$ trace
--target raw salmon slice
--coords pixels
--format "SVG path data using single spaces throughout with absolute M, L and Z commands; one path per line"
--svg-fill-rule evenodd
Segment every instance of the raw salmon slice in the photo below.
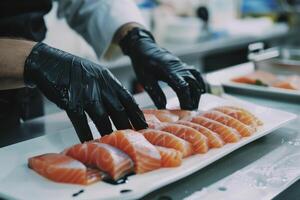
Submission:
M 158 151 L 151 143 L 147 141 L 143 135 L 139 133 L 132 130 L 120 130 L 116 131 L 97 140 L 95 140 L 104 143 L 109 144 L 121 150 L 127 154 L 134 161 L 134 165 L 135 173 L 139 174 L 142 173 L 160 168 L 161 164 L 161 157 Z
M 209 149 L 207 137 L 203 135 L 203 134 L 192 128 L 179 124 L 170 123 L 166 123 L 159 127 L 158 126 L 159 130 L 160 130 L 168 132 L 173 134 L 178 137 L 183 139 L 192 144 L 194 153 L 206 153 L 208 150 Z
M 250 126 L 254 128 L 256 128 L 258 125 L 256 119 L 251 115 L 250 115 L 247 113 L 240 110 L 229 108 L 230 107 L 221 106 L 213 109 L 216 110 L 232 117 L 238 120 L 246 125 Z
M 181 152 L 171 148 L 162 147 L 160 146 L 156 146 L 161 156 L 161 159 L 162 167 L 176 167 L 181 165 L 182 161 L 182 154 Z
M 276 82 L 273 84 L 271 85 L 274 87 L 286 89 L 295 90 L 300 90 L 300 76 L 294 75 L 286 77 L 284 80 L 278 80 L 280 81 Z
M 224 144 L 224 142 L 220 136 L 216 133 L 203 126 L 200 125 L 189 121 L 180 120 L 175 123 L 180 124 L 193 128 L 201 133 L 207 137 L 209 146 L 211 148 L 219 148 L 223 146 Z
M 239 133 L 236 130 L 221 123 L 210 119 L 203 116 L 196 116 L 191 119 L 191 122 L 202 125 L 203 126 L 220 135 L 223 141 L 227 143 L 233 143 L 239 141 L 241 137 Z
M 166 110 L 173 114 L 177 115 L 179 118 L 180 119 L 182 119 L 190 117 L 197 115 L 197 112 L 193 111 L 186 110 L 176 109 L 169 109 L 171 110 Z
M 232 79 L 232 81 L 240 83 L 252 84 L 257 85 L 270 85 L 275 82 L 277 81 L 277 77 L 273 74 L 268 72 L 258 70 L 252 73 L 242 76 Z
M 181 152 L 183 157 L 185 157 L 189 156 L 193 154 L 193 148 L 192 144 L 170 133 L 163 131 L 152 129 L 145 129 L 140 131 L 144 136 L 151 144 L 164 147 L 171 148 L 175 149 Z
M 159 120 L 159 121 L 164 122 L 174 122 L 180 119 L 179 118 L 177 115 L 171 113 L 167 110 L 162 110 L 148 109 L 144 109 L 143 112 L 145 114 L 152 114 L 156 116 Z
M 41 175 L 53 181 L 58 182 L 66 183 L 79 184 L 85 185 L 101 180 L 101 172 L 94 170 L 87 170 L 86 166 L 80 162 L 72 158 L 62 154 L 53 153 L 45 154 L 29 158 L 28 163 L 29 167 Z
M 144 114 L 145 120 L 146 118 L 146 123 L 147 123 L 149 128 L 153 128 L 160 124 L 162 122 L 153 114 Z
M 98 170 L 99 169 L 87 168 L 86 178 L 87 182 L 86 180 L 86 185 L 88 185 L 94 183 L 98 181 L 107 179 L 108 175 L 107 174 L 103 172 Z
M 278 88 L 293 90 L 300 90 L 300 88 L 296 88 L 298 87 L 294 84 L 290 82 L 286 81 L 280 81 L 275 83 L 271 86 Z
M 255 131 L 255 129 L 251 128 L 252 127 L 246 125 L 230 116 L 218 111 L 212 110 L 214 111 L 209 111 L 203 114 L 204 117 L 217 121 L 229 127 L 233 128 L 238 131 L 241 136 L 246 137 L 252 135 Z
M 243 108 L 232 106 L 224 106 L 222 107 L 228 108 L 235 109 L 233 110 L 238 110 L 248 115 L 252 116 L 255 120 L 258 126 L 262 126 L 263 124 L 263 122 L 253 114 L 247 110 Z
M 133 162 L 129 156 L 123 152 L 116 148 L 107 144 L 100 143 L 94 142 L 87 142 L 89 143 L 77 144 L 67 149 L 64 153 L 69 156 L 75 159 L 80 161 L 85 164 L 90 166 L 95 167 L 109 174 L 113 180 L 117 180 L 128 174 L 133 171 Z

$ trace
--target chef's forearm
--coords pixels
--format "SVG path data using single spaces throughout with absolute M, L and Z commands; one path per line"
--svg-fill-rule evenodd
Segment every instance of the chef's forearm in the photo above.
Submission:
M 124 38 L 122 37 L 125 37 L 129 31 L 133 29 L 134 28 L 138 27 L 143 28 L 143 25 L 133 22 L 131 23 L 129 23 L 125 24 L 118 29 L 114 35 L 113 40 L 114 43 L 117 44 Z
M 0 90 L 20 88 L 20 87 L 24 87 L 23 75 L 24 69 L 24 65 L 25 61 L 31 50 L 35 44 L 35 42 L 28 41 L 19 39 L 14 39 L 0 38 Z

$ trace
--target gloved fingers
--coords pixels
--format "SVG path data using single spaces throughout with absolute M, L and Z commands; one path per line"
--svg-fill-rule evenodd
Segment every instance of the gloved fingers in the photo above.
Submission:
M 176 93 L 179 100 L 181 109 L 190 110 L 194 109 L 193 108 L 190 90 L 188 82 L 186 82 L 182 76 L 175 74 L 172 75 L 168 77 L 170 78 L 166 81 L 175 92 Z
M 137 73 L 138 69 L 136 69 L 137 75 L 141 75 L 142 76 L 138 76 L 138 80 L 143 86 L 145 90 L 148 94 L 158 109 L 165 109 L 167 101 L 165 95 L 162 90 L 158 83 L 158 80 L 152 76 L 155 76 L 150 73 L 141 72 Z M 138 64 L 133 61 L 134 66 L 138 66 Z
M 137 130 L 143 129 L 147 127 L 147 123 L 146 122 L 143 114 L 132 96 L 128 90 L 124 88 L 118 80 L 112 75 L 110 71 L 106 70 L 105 72 L 107 75 L 106 77 L 108 82 L 112 88 L 114 92 L 118 97 L 121 104 L 124 108 L 127 115 L 130 121 L 132 126 Z M 124 112 L 122 115 L 124 116 Z
M 104 96 L 104 104 L 107 111 L 117 130 L 118 129 L 130 129 L 132 128 L 128 118 L 129 118 L 123 106 L 117 98 L 117 94 L 116 94 L 113 96 L 105 98 Z
M 92 101 L 94 102 L 90 102 L 85 106 L 85 110 L 88 114 L 94 123 L 101 135 L 102 136 L 110 133 L 114 130 L 112 130 L 112 126 L 107 113 L 102 102 L 98 101 Z
M 205 82 L 200 72 L 195 69 L 191 69 L 190 71 L 194 77 L 195 77 L 198 82 L 198 83 L 200 86 L 201 91 L 202 95 L 204 93 L 206 93 L 207 84 Z
M 68 116 L 72 123 L 79 138 L 82 143 L 88 141 L 92 140 L 93 138 L 92 133 L 88 124 L 87 118 L 84 112 L 80 113 L 71 111 L 66 111 Z
M 83 102 L 83 97 L 87 90 L 86 88 L 82 87 L 82 85 L 84 85 L 87 80 L 84 79 L 82 75 L 84 73 L 80 62 L 73 62 L 73 70 L 71 70 L 70 79 L 70 83 L 65 83 L 70 85 L 67 95 L 69 97 L 68 106 L 71 110 L 77 109 L 78 107 L 78 103 L 82 104 Z
M 119 94 L 119 97 L 120 101 L 124 107 L 127 114 L 134 129 L 139 130 L 147 128 L 148 126 L 144 117 L 143 113 L 136 102 L 132 95 L 130 94 L 128 90 L 127 90 L 121 86 L 119 87 L 122 87 L 118 90 Z
M 191 97 L 192 105 L 191 105 L 193 110 L 198 108 L 199 103 L 201 94 L 201 88 L 198 83 L 196 79 L 189 77 L 187 77 L 185 78 L 189 85 L 190 93 Z
M 163 92 L 163 91 L 159 85 L 158 82 L 156 82 L 152 81 L 154 82 L 144 84 L 144 88 L 151 98 L 155 105 L 158 109 L 165 109 L 166 107 L 167 101 L 164 93 Z

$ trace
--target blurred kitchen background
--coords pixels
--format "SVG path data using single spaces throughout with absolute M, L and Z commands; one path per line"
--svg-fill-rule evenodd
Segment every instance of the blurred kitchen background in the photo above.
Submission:
M 158 43 L 172 52 L 176 54 L 185 62 L 196 67 L 202 72 L 206 73 L 231 66 L 247 62 L 248 60 L 248 45 L 258 42 L 262 42 L 265 48 L 275 47 L 279 46 L 287 48 L 296 49 L 300 47 L 299 27 L 300 21 L 300 0 L 135 0 L 143 15 L 148 26 L 154 34 Z M 64 19 L 58 19 L 56 15 L 57 4 L 54 4 L 53 9 L 46 17 L 46 22 L 49 29 L 45 42 L 51 45 L 102 64 L 110 68 L 117 78 L 133 93 L 140 93 L 143 89 L 137 82 L 132 68 L 129 59 L 125 57 L 110 61 L 97 58 L 91 47 L 76 33 L 70 29 Z M 45 113 L 47 114 L 60 111 L 55 105 L 46 100 Z

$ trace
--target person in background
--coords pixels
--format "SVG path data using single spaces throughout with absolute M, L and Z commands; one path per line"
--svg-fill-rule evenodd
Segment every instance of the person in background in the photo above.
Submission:
M 122 85 L 107 68 L 82 58 L 52 47 L 42 42 L 47 30 L 43 17 L 51 10 L 52 0 L 2 0 L 0 4 L 0 109 L 0 124 L 5 124 L 13 122 L 19 122 L 20 117 L 29 118 L 37 113 L 30 114 L 32 110 L 40 111 L 42 107 L 40 99 L 35 87 L 59 107 L 65 110 L 82 142 L 92 139 L 91 131 L 88 125 L 86 114 L 91 118 L 101 135 L 112 133 L 111 119 L 117 129 L 125 129 L 133 127 L 138 130 L 147 127 L 143 114 L 131 94 Z M 205 92 L 205 87 L 200 73 L 194 68 L 185 64 L 177 57 L 168 51 L 158 46 L 152 34 L 144 27 L 142 18 L 134 2 L 130 0 L 59 0 L 58 16 L 66 19 L 70 27 L 80 34 L 93 48 L 99 57 L 114 46 L 119 47 L 125 55 L 129 56 L 135 71 L 138 80 L 144 87 L 154 102 L 157 108 L 162 109 L 166 107 L 166 98 L 157 81 L 164 81 L 176 92 L 182 109 L 192 110 L 197 108 L 201 94 Z

